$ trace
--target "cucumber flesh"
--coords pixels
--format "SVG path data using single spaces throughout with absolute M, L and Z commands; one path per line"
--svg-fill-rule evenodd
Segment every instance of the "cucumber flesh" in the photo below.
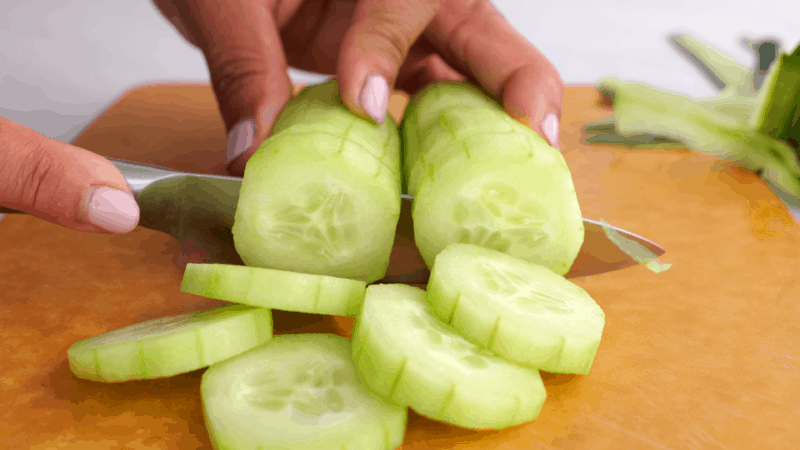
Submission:
M 544 403 L 546 393 L 538 371 L 512 364 L 469 342 L 432 315 L 423 289 L 405 285 L 372 285 L 367 288 L 364 306 L 353 331 L 353 359 L 361 381 L 371 391 L 396 404 L 409 406 L 423 416 L 465 428 L 502 428 L 530 421 L 537 417 Z
M 170 317 L 150 320 L 76 342 L 68 351 L 68 359 L 71 371 L 79 378 L 103 382 L 122 382 L 131 380 L 167 377 L 196 370 L 230 358 L 266 342 L 272 338 L 272 318 L 270 310 L 242 305 L 231 305 Z
M 454 243 L 469 243 L 497 250 L 546 267 L 561 275 L 566 274 L 574 261 L 583 243 L 584 229 L 579 205 L 569 169 L 558 151 L 550 146 L 541 146 L 532 139 L 530 146 L 518 146 L 519 136 L 497 134 L 493 140 L 499 144 L 509 141 L 510 147 L 500 156 L 484 151 L 478 154 L 456 153 L 446 156 L 444 162 L 430 165 L 420 179 L 412 208 L 415 242 L 429 268 L 433 267 L 435 256 L 447 246 Z M 485 139 L 487 135 L 473 138 Z
M 449 246 L 436 257 L 428 286 L 428 299 L 436 316 L 447 323 L 468 340 L 513 362 L 549 372 L 587 374 L 597 352 L 605 322 L 603 310 L 583 289 L 548 269 L 497 251 L 469 244 L 454 244 Z
M 355 316 L 359 312 L 364 298 L 366 285 L 364 281 L 252 267 L 220 264 L 199 264 L 189 263 L 186 268 L 180 291 L 227 301 L 265 308 L 308 313 L 344 316 Z
M 326 133 L 309 133 L 293 134 L 284 132 L 265 141 L 246 166 L 232 231 L 236 250 L 247 265 L 274 269 L 355 279 L 371 282 L 381 279 L 387 270 L 400 210 L 400 192 L 396 177 L 385 166 L 352 142 Z
M 208 369 L 201 380 L 201 395 L 205 418 L 213 447 L 218 450 L 392 450 L 403 443 L 408 410 L 390 404 L 373 395 L 361 386 L 350 357 L 352 341 L 338 336 L 322 334 L 279 335 L 268 343 Z

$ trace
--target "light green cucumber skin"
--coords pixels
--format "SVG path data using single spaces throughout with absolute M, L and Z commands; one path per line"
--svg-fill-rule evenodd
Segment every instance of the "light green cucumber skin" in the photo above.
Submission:
M 361 149 L 365 155 L 370 155 L 380 162 L 383 166 L 387 168 L 394 178 L 399 190 L 401 189 L 402 178 L 399 155 L 395 153 L 400 146 L 399 139 L 397 132 L 391 135 L 395 138 L 387 141 L 387 145 L 383 149 L 377 148 L 375 144 L 356 134 L 352 129 L 347 127 L 348 124 L 338 125 L 333 121 L 323 122 L 324 118 L 320 118 L 320 122 L 311 124 L 296 124 L 278 134 L 271 135 L 277 138 L 280 136 L 290 134 L 295 135 L 324 133 L 335 138 L 346 139 L 349 146 L 355 149 Z M 383 155 L 376 155 L 380 151 L 384 151 Z M 357 117 L 355 119 L 363 120 Z
M 426 166 L 440 160 L 452 151 L 459 151 L 460 147 L 472 153 L 489 152 L 496 155 L 501 155 L 509 148 L 498 145 L 493 142 L 494 136 L 501 134 L 517 134 L 524 138 L 530 130 L 512 119 L 503 111 L 481 107 L 448 108 L 439 115 L 439 126 L 429 126 L 426 131 L 420 137 L 422 151 L 418 155 L 415 161 L 405 166 L 408 170 L 404 175 L 408 193 L 414 195 L 419 174 L 424 171 Z M 484 137 L 479 141 L 475 142 L 477 137 Z
M 427 170 L 421 177 L 412 208 L 415 242 L 429 268 L 433 267 L 435 256 L 447 246 L 454 243 L 470 243 L 494 249 L 546 267 L 560 275 L 567 274 L 583 243 L 584 230 L 581 212 L 569 169 L 560 153 L 555 149 L 536 141 L 534 136 L 528 135 L 531 142 L 529 146 L 510 149 L 501 158 L 485 152 L 468 156 L 465 152 L 449 154 L 442 163 L 429 165 Z M 508 201 L 491 197 L 500 191 L 514 191 L 516 198 Z M 536 243 L 533 238 L 544 235 L 544 240 Z M 495 141 L 500 142 L 507 137 L 497 135 Z
M 503 112 L 502 108 L 497 100 L 492 98 L 480 87 L 472 83 L 452 81 L 447 80 L 429 84 L 411 98 L 406 108 L 401 126 L 401 133 L 403 141 L 403 159 L 404 187 L 408 185 L 408 177 L 418 160 L 425 151 L 425 144 L 428 135 L 440 125 L 440 114 L 450 109 L 473 108 L 479 108 L 488 111 Z M 408 186 L 406 193 L 413 195 L 413 190 Z
M 265 141 L 247 164 L 232 229 L 235 247 L 245 264 L 252 266 L 362 280 L 368 283 L 381 279 L 387 271 L 400 209 L 399 187 L 396 179 L 384 165 L 360 149 L 357 144 L 323 133 L 298 133 L 284 132 Z M 334 257 L 326 259 L 310 241 L 287 236 L 269 238 L 281 219 L 281 211 L 291 204 L 293 197 L 311 188 L 322 189 L 327 193 L 346 192 L 349 203 L 351 223 L 358 227 L 351 234 L 354 241 L 328 251 Z M 320 225 L 327 226 L 329 222 L 322 221 Z
M 407 409 L 393 405 L 373 395 L 361 386 L 351 360 L 351 340 L 337 336 L 322 334 L 278 335 L 272 341 L 210 368 L 203 375 L 200 388 L 204 415 L 213 448 L 220 450 L 392 450 L 402 445 L 407 421 Z M 321 426 L 315 426 L 311 420 L 305 425 L 273 412 L 266 421 L 258 412 L 258 406 L 231 399 L 247 382 L 248 378 L 272 368 L 282 376 L 289 378 L 298 365 L 307 365 L 314 362 L 344 370 L 344 381 L 339 390 L 346 402 L 345 409 L 350 415 L 337 423 L 332 416 Z
M 350 112 L 340 99 L 337 80 L 330 80 L 323 83 L 306 87 L 288 102 L 278 117 L 272 131 L 272 136 L 297 127 L 309 126 L 316 127 L 321 131 L 328 131 L 358 143 L 367 151 L 385 164 L 399 177 L 401 176 L 401 150 L 399 128 L 388 112 L 384 121 L 381 125 Z
M 466 339 L 512 362 L 553 373 L 588 374 L 601 341 L 605 315 L 601 308 L 582 288 L 548 269 L 500 252 L 468 244 L 453 244 L 437 255 L 428 284 L 428 299 L 436 316 L 451 326 Z M 489 286 L 481 283 L 482 275 L 478 266 L 488 263 L 519 279 L 524 279 L 528 287 L 539 290 L 544 289 L 550 298 L 559 298 L 572 312 L 568 314 L 545 312 L 522 312 L 506 305 L 513 297 L 500 295 L 494 296 L 486 291 Z M 495 287 L 509 289 L 511 283 L 499 278 Z
M 79 341 L 68 349 L 68 359 L 71 371 L 79 378 L 110 383 L 168 377 L 196 370 L 222 361 L 269 341 L 272 337 L 272 318 L 270 310 L 242 305 L 229 305 L 179 316 L 177 318 L 192 317 L 194 322 L 206 322 L 205 326 L 188 327 L 176 332 L 170 332 L 157 336 L 136 338 L 103 344 L 103 340 L 113 333 L 122 333 L 133 327 L 144 327 L 161 319 L 152 320 Z
M 540 412 L 546 397 L 545 389 L 538 371 L 517 366 L 488 353 L 477 353 L 477 348 L 433 316 L 425 298 L 425 290 L 405 285 L 373 285 L 368 287 L 363 310 L 356 322 L 353 333 L 353 358 L 362 384 L 376 394 L 398 405 L 407 405 L 423 416 L 465 428 L 478 429 L 499 429 L 534 420 Z M 451 359 L 442 356 L 437 339 L 456 345 L 463 362 L 454 367 Z M 410 317 L 418 317 L 428 328 L 415 328 Z
M 322 314 L 355 317 L 362 306 L 366 285 L 364 281 L 252 267 L 220 264 L 197 264 L 189 263 L 186 268 L 180 291 L 217 299 L 265 308 L 316 314 Z

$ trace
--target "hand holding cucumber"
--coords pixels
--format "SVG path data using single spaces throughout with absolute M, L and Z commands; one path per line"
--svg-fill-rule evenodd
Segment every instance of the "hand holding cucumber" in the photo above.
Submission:
M 502 100 L 505 109 L 510 115 L 548 139 L 556 148 L 562 93 L 562 82 L 555 68 L 501 16 L 489 1 L 447 0 L 346 0 L 335 2 L 308 0 L 266 1 L 154 0 L 157 6 L 188 40 L 202 50 L 208 63 L 212 81 L 229 134 L 227 153 L 228 169 L 233 175 L 242 175 L 247 161 L 270 134 L 277 116 L 291 97 L 292 87 L 287 72 L 288 67 L 337 76 L 344 104 L 356 114 L 380 122 L 384 119 L 392 86 L 413 94 L 425 85 L 440 80 L 471 80 Z
M 254 2 L 245 0 L 221 2 L 206 0 L 153 0 L 158 7 L 189 41 L 203 50 L 207 60 L 213 85 L 229 134 L 227 156 L 229 172 L 242 176 L 246 162 L 270 134 L 277 117 L 292 95 L 291 82 L 287 74 L 288 66 L 338 76 L 344 104 L 358 115 L 381 122 L 385 118 L 392 85 L 413 94 L 432 81 L 469 79 L 501 99 L 506 112 L 557 146 L 562 86 L 557 70 L 499 14 L 490 2 L 459 0 L 348 0 L 337 2 L 302 0 Z M 0 207 L 22 211 L 77 231 L 125 233 L 135 228 L 139 219 L 139 208 L 119 171 L 107 160 L 91 152 L 49 139 L 16 123 L 0 118 Z

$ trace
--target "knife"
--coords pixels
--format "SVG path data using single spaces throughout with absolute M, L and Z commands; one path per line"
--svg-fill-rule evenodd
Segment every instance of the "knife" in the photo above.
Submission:
M 107 158 L 121 171 L 129 185 L 140 208 L 140 226 L 167 233 L 182 243 L 190 242 L 207 252 L 212 263 L 243 264 L 235 249 L 231 230 L 237 205 L 242 178 L 184 172 L 152 165 L 112 158 Z M 579 253 L 567 277 L 590 276 L 633 266 L 639 263 L 620 249 L 609 239 L 600 222 L 583 218 L 585 237 Z M 388 275 L 379 282 L 392 283 L 425 284 L 430 273 L 426 267 L 409 273 L 400 275 Z M 666 252 L 662 247 L 640 236 L 612 226 L 611 228 L 622 235 L 643 245 L 658 256 Z M 0 207 L 0 214 L 20 212 Z M 412 196 L 401 194 L 403 200 L 413 200 Z M 408 202 L 403 202 L 404 212 L 408 215 Z

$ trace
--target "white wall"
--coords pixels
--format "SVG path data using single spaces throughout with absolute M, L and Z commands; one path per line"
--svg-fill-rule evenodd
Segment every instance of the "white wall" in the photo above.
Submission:
M 93 0 L 1 0 L 0 10 L 0 115 L 35 129 L 50 137 L 68 141 L 105 106 L 129 87 L 143 82 L 173 80 L 207 81 L 208 73 L 201 54 L 185 42 L 148 0 L 117 2 Z M 734 0 L 677 0 L 658 2 L 618 0 L 592 1 L 587 0 L 549 1 L 495 0 L 495 4 L 508 19 L 553 62 L 567 83 L 593 83 L 605 75 L 640 81 L 696 96 L 713 96 L 714 88 L 666 42 L 666 34 L 677 31 L 686 32 L 726 51 L 733 57 L 749 65 L 753 55 L 738 42 L 742 35 L 778 37 L 788 48 L 800 41 L 800 3 L 795 0 L 754 1 Z M 296 81 L 315 82 L 319 77 L 301 73 L 292 73 Z

